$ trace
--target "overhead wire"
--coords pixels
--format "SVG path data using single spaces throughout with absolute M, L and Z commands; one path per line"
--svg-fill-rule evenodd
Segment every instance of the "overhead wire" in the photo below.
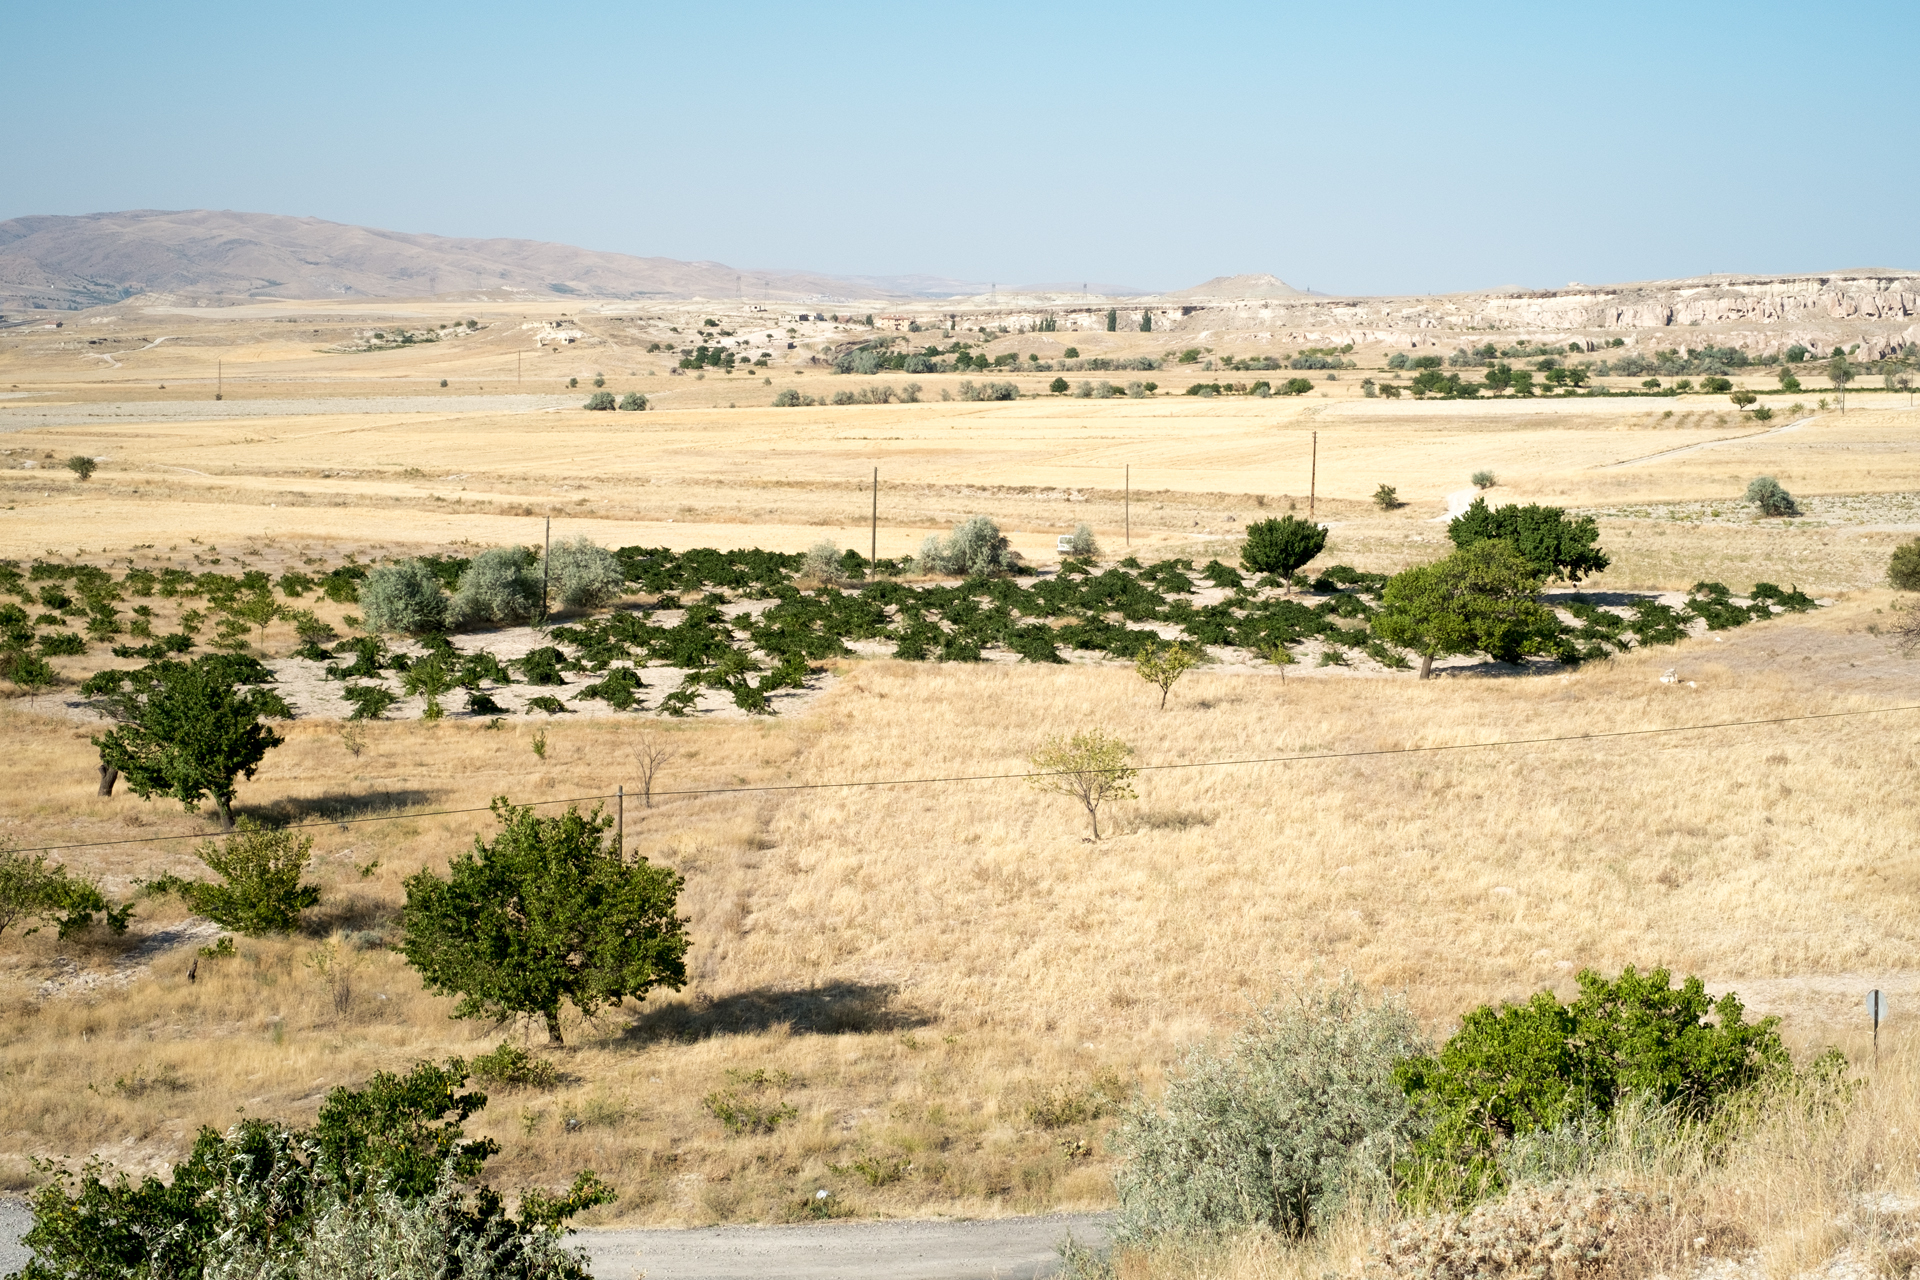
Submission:
M 1138 773 L 1302 763 L 1577 743 L 1771 726 L 1920 711 L 1918 704 L 1742 720 L 1459 743 L 1450 743 L 1211 760 L 1168 762 L 1128 767 Z M 1028 771 L 905 778 L 750 784 L 721 787 L 654 789 L 650 794 L 658 798 L 940 785 L 1032 779 L 1070 774 L 1074 770 Z M 491 805 L 334 819 L 288 825 L 284 830 L 314 829 L 490 812 Z M 18 849 L 22 853 L 41 853 L 209 838 L 203 833 L 83 842 Z M 527 802 L 522 808 L 568 805 L 618 799 L 618 792 Z

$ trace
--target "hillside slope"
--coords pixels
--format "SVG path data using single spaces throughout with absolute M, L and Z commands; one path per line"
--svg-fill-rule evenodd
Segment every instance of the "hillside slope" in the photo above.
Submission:
M 599 298 L 753 297 L 797 301 L 843 298 L 934 297 L 983 291 L 981 285 L 926 276 L 862 277 L 739 269 L 720 263 L 641 257 L 528 240 L 452 238 L 345 225 L 317 219 L 240 212 L 144 210 L 79 216 L 35 216 L 0 222 L 0 307 L 80 309 L 153 293 L 285 298 L 394 297 L 509 290 Z

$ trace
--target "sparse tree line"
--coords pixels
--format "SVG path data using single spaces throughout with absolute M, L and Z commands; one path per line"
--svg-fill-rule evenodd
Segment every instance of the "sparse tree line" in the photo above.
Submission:
M 1009 351 L 991 355 L 974 349 L 974 344 L 956 341 L 943 348 L 929 344 L 917 351 L 891 349 L 903 339 L 885 335 L 841 352 L 830 362 L 833 373 L 874 375 L 888 370 L 924 374 L 981 372 L 1038 373 L 1061 371 L 1151 371 L 1161 367 L 1161 361 L 1153 357 L 1102 357 L 1080 358 L 1077 348 L 1068 348 L 1062 361 L 1044 361 L 1034 352 L 1023 360 L 1019 352 Z
M 1302 376 L 1285 380 L 1276 387 L 1269 380 L 1259 380 L 1252 383 L 1228 383 L 1212 382 L 1191 384 L 1186 390 L 1185 395 L 1206 398 L 1235 394 L 1264 398 L 1274 395 L 1301 395 L 1310 393 L 1314 388 L 1312 381 Z
M 1539 394 L 1638 395 L 1678 396 L 1695 393 L 1732 394 L 1740 409 L 1754 403 L 1758 393 L 1735 389 L 1728 373 L 1748 367 L 1776 368 L 1780 394 L 1796 394 L 1804 390 L 1794 367 L 1814 360 L 1812 371 L 1828 379 L 1844 403 L 1845 388 L 1864 373 L 1879 373 L 1887 390 L 1911 392 L 1920 362 L 1920 349 L 1910 345 L 1886 360 L 1855 364 L 1849 352 L 1837 347 L 1825 358 L 1796 345 L 1782 357 L 1770 354 L 1752 358 L 1741 348 L 1708 346 L 1690 350 L 1662 349 L 1648 355 L 1630 352 L 1596 362 L 1569 363 L 1568 355 L 1586 353 L 1588 345 L 1576 342 L 1561 348 L 1521 340 L 1504 348 L 1493 343 L 1458 349 L 1446 357 L 1395 352 L 1385 361 L 1388 371 L 1412 371 L 1414 376 L 1405 388 L 1417 397 L 1474 398 L 1482 393 L 1523 398 Z M 1642 377 L 1639 391 L 1588 385 L 1592 378 Z M 1363 394 L 1396 397 L 1402 392 L 1399 383 L 1362 382 Z M 1478 381 L 1447 369 L 1485 369 Z M 1755 411 L 1764 420 L 1772 416 L 1770 410 Z M 1531 368 L 1516 367 L 1519 361 L 1531 361 Z M 1623 346 L 1625 340 L 1613 339 L 1609 346 Z

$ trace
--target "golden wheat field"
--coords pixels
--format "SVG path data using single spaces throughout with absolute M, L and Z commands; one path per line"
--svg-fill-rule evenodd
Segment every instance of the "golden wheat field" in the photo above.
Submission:
M 1221 1034 L 1292 981 L 1343 971 L 1405 993 L 1435 1035 L 1475 1003 L 1570 987 L 1579 968 L 1669 965 L 1781 1014 L 1793 1042 L 1867 1051 L 1858 999 L 1870 987 L 1920 998 L 1915 917 L 1920 664 L 1888 648 L 1886 556 L 1920 524 L 1914 415 L 1889 401 L 1764 425 L 1697 399 L 1485 405 L 1370 401 L 1352 385 L 1297 401 L 1033 398 L 995 405 L 942 400 L 931 376 L 922 403 L 771 409 L 774 389 L 886 381 L 789 370 L 685 386 L 633 352 L 537 353 L 551 398 L 600 367 L 658 400 L 644 415 L 512 402 L 505 349 L 326 357 L 266 342 L 226 358 L 219 411 L 157 387 L 204 377 L 211 347 L 158 346 L 84 378 L 24 348 L 0 352 L 0 470 L 0 556 L 269 569 L 495 544 L 584 533 L 609 546 L 867 547 L 877 467 L 883 557 L 975 512 L 995 517 L 1034 562 L 1084 520 L 1108 553 L 1232 558 L 1247 522 L 1309 506 L 1333 527 L 1324 561 L 1392 571 L 1443 553 L 1446 512 L 1478 469 L 1499 473 L 1492 497 L 1595 511 L 1614 564 L 1592 588 L 1672 590 L 1702 579 L 1799 584 L 1830 607 L 1539 677 L 1434 680 L 1199 668 L 1177 684 L 1167 706 L 1122 663 L 945 665 L 847 659 L 778 718 L 376 721 L 355 739 L 335 719 L 301 718 L 239 797 L 242 813 L 311 823 L 321 901 L 299 937 L 240 941 L 236 958 L 193 960 L 217 931 L 162 901 L 145 905 L 125 938 L 14 937 L 0 958 L 0 1180 L 31 1186 L 33 1158 L 99 1156 L 145 1172 L 179 1157 L 197 1127 L 249 1113 L 310 1120 L 327 1088 L 427 1057 L 471 1055 L 525 1031 L 454 1021 L 392 950 L 402 881 L 490 831 L 485 805 L 627 794 L 627 843 L 686 876 L 690 986 L 568 1030 L 557 1088 L 497 1092 L 474 1128 L 503 1143 L 492 1170 L 502 1186 L 558 1185 L 590 1166 L 621 1191 L 589 1220 L 665 1223 L 784 1220 L 824 1186 L 862 1215 L 993 1214 L 1111 1203 L 1110 1156 L 1099 1140 L 1119 1099 L 1155 1089 L 1184 1046 Z M 193 842 L 215 828 L 171 802 L 96 797 L 92 725 L 58 692 L 0 702 L 0 835 L 23 849 L 49 846 L 117 894 L 167 871 L 194 874 Z M 1072 804 L 1013 779 L 1045 735 L 1097 727 L 1125 738 L 1145 769 L 1097 842 Z M 730 1136 L 702 1100 L 726 1091 L 795 1112 L 774 1134 Z M 1773 474 L 1802 500 L 1803 519 L 1759 522 L 1737 500 L 1758 474 Z M 1309 1263 L 1257 1240 L 1190 1266 L 1278 1276 Z M 649 739 L 672 750 L 650 807 L 637 798 L 636 748 Z M 57 466 L 75 452 L 107 459 L 84 484 Z M 99 654 L 55 663 L 71 679 L 101 665 Z M 1368 498 L 1383 483 L 1408 505 L 1382 512 Z M 294 637 L 273 627 L 264 651 L 285 655 Z M 1878 1140 L 1849 1129 L 1848 1160 Z

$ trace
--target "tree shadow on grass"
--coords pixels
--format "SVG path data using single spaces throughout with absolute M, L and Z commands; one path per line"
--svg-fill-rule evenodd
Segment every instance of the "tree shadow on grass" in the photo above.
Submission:
M 642 1044 L 664 1041 L 690 1043 L 720 1035 L 753 1034 L 784 1025 L 796 1034 L 837 1034 L 904 1031 L 930 1024 L 933 1018 L 903 1001 L 895 985 L 836 981 L 803 988 L 760 987 L 719 997 L 674 998 L 644 1010 L 626 1029 L 625 1039 Z
M 419 789 L 397 788 L 355 793 L 330 793 L 313 797 L 293 797 L 280 799 L 268 804 L 236 807 L 236 816 L 244 815 L 277 826 L 403 814 L 407 810 L 429 806 L 435 798 L 433 793 Z

